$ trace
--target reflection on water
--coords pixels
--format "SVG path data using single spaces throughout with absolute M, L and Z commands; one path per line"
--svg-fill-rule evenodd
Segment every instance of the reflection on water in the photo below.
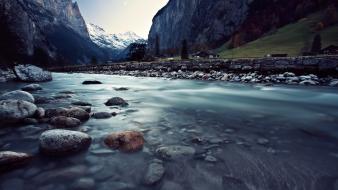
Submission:
M 78 130 L 86 131 L 94 140 L 88 152 L 65 158 L 47 158 L 38 154 L 38 137 L 48 126 L 42 125 L 0 129 L 0 149 L 27 152 L 37 155 L 33 163 L 26 167 L 0 176 L 1 188 L 14 187 L 14 189 L 78 189 L 81 180 L 94 185 L 95 189 L 192 189 L 196 190 L 209 189 L 238 189 L 249 190 L 262 189 L 270 190 L 303 189 L 301 190 L 333 189 L 338 177 L 338 89 L 323 87 L 272 87 L 213 82 L 128 77 L 80 74 L 54 74 L 54 81 L 42 84 L 43 90 L 33 94 L 48 97 L 58 95 L 60 91 L 68 90 L 76 93 L 69 99 L 60 99 L 57 103 L 38 105 L 42 107 L 68 107 L 71 101 L 79 100 L 91 102 L 93 112 L 114 111 L 119 114 L 115 117 L 103 120 L 92 119 L 82 125 Z M 126 154 L 108 149 L 102 144 L 102 139 L 107 133 L 132 129 L 142 131 L 147 142 L 142 152 Z M 183 145 L 195 148 L 197 153 L 192 157 L 183 157 L 177 160 L 164 160 L 156 153 L 158 146 Z M 149 164 L 155 157 L 164 161 L 165 174 L 161 181 L 151 187 L 143 184 L 143 178 Z M 128 101 L 129 106 L 124 108 L 105 107 L 104 103 L 108 98 L 119 96 Z M 20 83 L 0 84 L 0 92 L 14 90 L 26 85 Z M 103 85 L 81 85 L 82 81 L 92 79 L 102 81 Z M 128 87 L 129 91 L 114 91 L 119 87 Z M 211 157 L 216 159 L 205 159 Z

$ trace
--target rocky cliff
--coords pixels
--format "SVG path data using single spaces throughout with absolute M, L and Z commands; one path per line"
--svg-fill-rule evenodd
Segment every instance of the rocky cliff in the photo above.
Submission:
M 258 38 L 273 29 L 284 25 L 294 21 L 309 13 L 319 9 L 329 3 L 331 0 L 233 0 L 191 0 L 187 1 L 177 0 L 170 0 L 166 6 L 159 11 L 153 19 L 153 23 L 148 38 L 149 47 L 152 53 L 156 53 L 156 43 L 163 54 L 173 54 L 177 53 L 181 46 L 182 41 L 186 39 L 190 45 L 191 50 L 199 50 L 215 48 L 223 44 L 232 38 L 239 45 Z
M 98 46 L 91 42 L 86 26 L 85 22 L 80 13 L 77 3 L 72 2 L 72 0 L 0 0 L 0 24 L 2 28 L 0 31 L 0 39 L 2 43 L 0 45 L 0 60 L 1 64 L 11 64 L 14 62 L 31 62 L 34 64 L 47 65 L 48 63 L 52 64 L 56 62 L 69 63 L 86 63 L 93 56 L 104 57 Z

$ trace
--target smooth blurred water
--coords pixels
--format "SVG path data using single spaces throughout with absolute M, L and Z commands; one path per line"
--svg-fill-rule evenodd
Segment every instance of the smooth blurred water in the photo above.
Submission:
M 338 89 L 326 87 L 280 86 L 269 86 L 183 80 L 171 80 L 155 78 L 140 78 L 121 76 L 55 73 L 53 82 L 42 83 L 43 90 L 33 94 L 48 97 L 54 96 L 65 90 L 74 91 L 75 95 L 69 99 L 64 99 L 52 104 L 38 105 L 44 108 L 69 106 L 72 101 L 81 100 L 93 103 L 92 112 L 115 111 L 118 115 L 110 119 L 101 120 L 91 119 L 76 130 L 85 130 L 94 140 L 88 152 L 64 158 L 47 158 L 38 154 L 38 136 L 48 127 L 45 125 L 0 129 L 0 149 L 27 152 L 36 155 L 34 162 L 26 167 L 0 176 L 0 184 L 9 184 L 16 180 L 23 184 L 24 189 L 49 189 L 71 189 L 76 180 L 82 178 L 95 178 L 95 189 L 165 189 L 170 181 L 186 189 L 248 189 L 252 190 L 287 189 L 324 189 L 328 190 L 333 189 L 338 176 Z M 207 162 L 199 156 L 164 162 L 166 173 L 162 180 L 154 186 L 146 186 L 141 182 L 150 160 L 159 158 L 155 151 L 159 147 L 169 145 L 185 145 L 193 147 L 204 155 L 211 155 L 218 160 L 214 163 Z M 102 142 L 104 136 L 112 131 L 138 130 L 143 132 L 147 142 L 143 150 L 137 153 L 126 154 L 108 149 Z M 105 106 L 104 102 L 117 95 L 128 101 L 129 107 L 122 108 Z M 19 89 L 26 84 L 20 83 L 0 83 L 0 92 Z M 99 80 L 105 84 L 99 85 L 82 85 L 83 80 Z M 191 140 L 197 137 L 205 139 L 205 143 L 195 145 Z M 269 139 L 269 143 L 263 145 L 256 143 L 259 138 Z M 213 144 L 211 139 L 222 139 L 225 143 Z M 114 91 L 119 87 L 128 87 L 129 91 Z

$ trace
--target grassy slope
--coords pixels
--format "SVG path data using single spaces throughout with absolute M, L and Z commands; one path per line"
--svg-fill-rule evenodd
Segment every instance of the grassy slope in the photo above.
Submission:
M 311 47 L 313 37 L 315 34 L 311 28 L 320 20 L 322 13 L 317 13 L 310 15 L 306 18 L 300 20 L 296 23 L 290 24 L 277 30 L 276 32 L 268 36 L 266 36 L 237 48 L 231 50 L 227 49 L 229 42 L 224 45 L 216 50 L 220 54 L 222 58 L 229 58 L 252 57 L 262 57 L 267 54 L 282 53 L 287 53 L 291 56 L 295 56 L 300 55 L 301 50 L 304 46 Z M 334 25 L 325 29 L 320 32 L 322 39 L 322 47 L 326 47 L 331 44 L 338 45 L 338 25 Z

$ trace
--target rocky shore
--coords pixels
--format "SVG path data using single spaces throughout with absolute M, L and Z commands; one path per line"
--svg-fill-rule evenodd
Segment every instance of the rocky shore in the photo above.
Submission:
M 119 63 L 108 65 L 86 66 L 79 66 L 56 68 L 50 69 L 57 72 L 68 72 L 91 73 L 99 74 L 122 75 L 141 77 L 159 77 L 173 79 L 182 79 L 205 80 L 211 81 L 215 80 L 231 82 L 274 84 L 310 85 L 338 86 L 338 56 L 325 56 L 323 57 L 305 57 L 283 58 L 240 59 L 234 60 L 199 60 L 179 61 L 157 62 L 146 63 L 138 62 Z

